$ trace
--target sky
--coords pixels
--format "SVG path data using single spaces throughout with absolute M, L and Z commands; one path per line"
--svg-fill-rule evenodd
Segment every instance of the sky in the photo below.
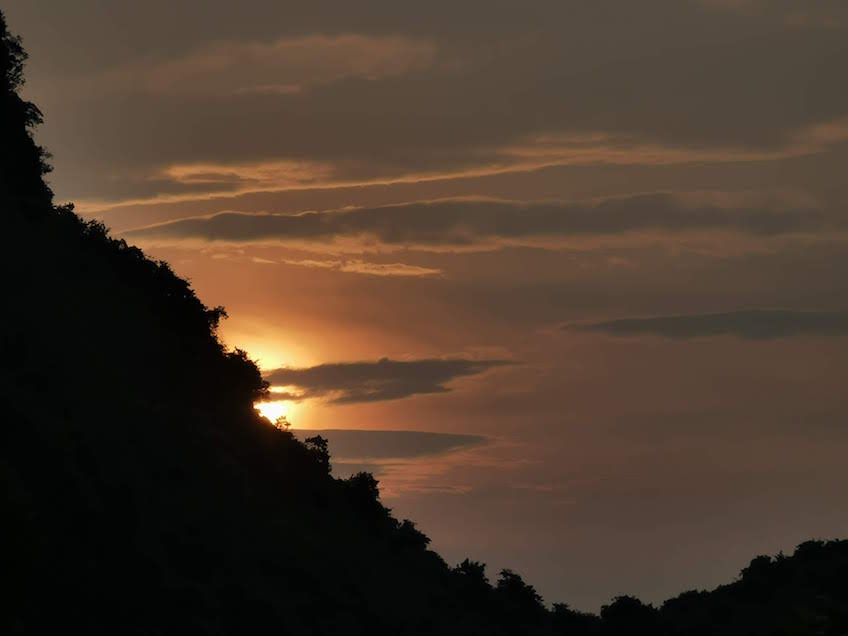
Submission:
M 274 416 L 284 414 L 293 428 L 324 431 L 338 476 L 370 469 L 380 481 L 383 501 L 397 516 L 412 518 L 450 564 L 468 557 L 487 563 L 490 577 L 509 566 L 537 588 L 544 598 L 589 611 L 625 592 L 651 602 L 730 581 L 755 554 L 789 551 L 804 539 L 848 536 L 844 488 L 848 475 L 848 207 L 848 4 L 841 0 L 687 0 L 512 2 L 488 0 L 342 2 L 7 0 L 3 9 L 30 54 L 24 95 L 39 105 L 46 119 L 36 138 L 52 152 L 54 194 L 188 277 L 204 303 L 228 308 L 220 336 L 253 356 L 274 389 Z

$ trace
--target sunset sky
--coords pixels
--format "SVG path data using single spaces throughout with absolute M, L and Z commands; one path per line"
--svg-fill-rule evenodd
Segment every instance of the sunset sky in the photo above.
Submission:
M 450 564 L 468 556 L 488 563 L 490 576 L 510 566 L 545 596 L 588 611 L 626 591 L 653 603 L 687 588 L 708 588 L 729 580 L 756 554 L 790 550 L 803 539 L 848 536 L 848 389 L 848 4 L 843 0 L 689 0 L 502 2 L 496 0 L 359 2 L 7 0 L 3 9 L 30 54 L 24 92 L 45 114 L 36 139 L 52 153 L 54 194 L 188 277 L 206 305 L 227 307 L 221 338 L 249 352 L 278 393 L 279 409 L 297 429 L 327 429 L 337 475 L 370 469 L 381 482 L 383 500 L 398 516 L 414 519 Z

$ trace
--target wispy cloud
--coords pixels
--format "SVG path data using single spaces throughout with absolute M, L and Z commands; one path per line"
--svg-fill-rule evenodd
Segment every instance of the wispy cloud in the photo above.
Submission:
M 370 462 L 416 458 L 441 454 L 468 447 L 485 443 L 488 438 L 477 435 L 400 430 L 358 430 L 344 429 L 298 430 L 293 431 L 299 436 L 320 435 L 329 440 L 331 453 L 336 461 L 353 462 L 353 461 Z
M 567 329 L 583 331 L 600 332 L 616 336 L 627 336 L 650 335 L 676 339 L 684 339 L 715 336 L 734 336 L 745 339 L 759 340 L 791 337 L 804 335 L 819 336 L 848 336 L 848 312 L 824 312 L 765 309 L 754 309 L 717 313 L 691 314 L 619 319 L 599 322 L 567 325 Z
M 335 35 L 304 35 L 267 41 L 230 40 L 210 43 L 182 55 L 159 61 L 146 60 L 123 64 L 84 78 L 74 77 L 75 83 L 84 82 L 92 92 L 125 92 L 190 96 L 283 96 L 302 94 L 311 87 L 346 79 L 378 80 L 428 68 L 434 63 L 437 52 L 436 44 L 429 40 L 398 35 L 374 36 L 350 33 Z M 65 78 L 56 78 L 61 85 Z
M 452 165 L 437 161 L 432 165 L 413 170 L 405 163 L 382 162 L 377 166 L 370 166 L 367 159 L 354 162 L 321 158 L 278 158 L 247 162 L 180 162 L 157 167 L 146 175 L 134 175 L 128 182 L 156 192 L 150 196 L 103 200 L 78 198 L 80 208 L 91 214 L 140 205 L 175 204 L 214 200 L 242 195 L 280 193 L 306 190 L 375 187 L 442 182 L 533 172 L 555 167 L 600 166 L 660 166 L 777 161 L 812 155 L 823 152 L 848 140 L 848 121 L 844 117 L 825 120 L 786 132 L 780 144 L 763 148 L 722 146 L 676 146 L 619 133 L 545 133 L 522 136 L 505 145 L 476 149 L 468 155 L 458 152 Z M 293 94 L 302 89 L 293 86 L 271 84 L 238 90 L 242 92 L 273 94 Z
M 477 435 L 399 430 L 301 430 L 293 429 L 293 434 L 302 439 L 316 434 L 328 439 L 333 474 L 343 479 L 362 471 L 370 472 L 379 479 L 381 498 L 392 498 L 409 493 L 462 495 L 472 491 L 471 486 L 456 473 L 456 468 L 480 460 L 478 451 L 492 443 L 491 439 Z
M 821 0 L 817 2 L 805 3 L 800 3 L 789 0 L 701 0 L 702 4 L 711 8 L 736 12 L 744 16 L 776 20 L 789 27 L 804 28 L 819 28 L 834 29 L 844 26 L 848 11 L 841 0 Z
M 336 404 L 344 404 L 395 400 L 419 394 L 446 393 L 452 389 L 447 385 L 453 380 L 482 373 L 490 369 L 507 365 L 512 363 L 505 360 L 434 359 L 405 360 L 401 361 L 384 358 L 375 362 L 354 362 L 332 363 L 305 368 L 281 368 L 265 373 L 265 379 L 272 384 L 291 388 L 291 392 L 284 395 L 285 399 L 298 400 L 313 398 L 322 398 Z M 273 393 L 274 399 L 280 399 L 281 393 Z
M 421 277 L 436 276 L 441 274 L 441 269 L 431 268 L 401 263 L 379 263 L 369 262 L 358 259 L 336 260 L 322 260 L 310 259 L 294 260 L 288 259 L 281 262 L 286 264 L 321 269 L 328 269 L 342 272 L 385 277 L 391 276 L 410 277 Z
M 540 238 L 563 238 L 593 235 L 615 235 L 640 231 L 682 232 L 700 230 L 721 230 L 760 236 L 776 235 L 820 228 L 826 220 L 818 211 L 805 207 L 785 207 L 770 201 L 758 202 L 704 195 L 681 195 L 653 193 L 581 202 L 539 202 L 527 203 L 490 199 L 451 199 L 375 207 L 282 214 L 255 214 L 227 212 L 207 217 L 187 218 L 128 231 L 127 235 L 135 239 L 174 241 L 197 240 L 239 243 L 254 242 L 301 242 L 354 241 L 397 246 L 442 246 L 465 247 L 492 240 L 521 244 Z

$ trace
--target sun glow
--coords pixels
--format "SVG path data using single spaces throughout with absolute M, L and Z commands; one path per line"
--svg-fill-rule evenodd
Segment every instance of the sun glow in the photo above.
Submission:
M 290 424 L 291 407 L 291 403 L 287 401 L 268 401 L 255 403 L 254 407 L 259 413 L 273 424 L 276 424 L 282 418 Z

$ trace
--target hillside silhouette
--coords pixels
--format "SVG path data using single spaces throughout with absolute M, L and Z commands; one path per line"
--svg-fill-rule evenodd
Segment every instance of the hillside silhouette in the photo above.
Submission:
M 225 310 L 206 307 L 166 263 L 149 259 L 139 249 L 111 237 L 101 223 L 81 220 L 70 206 L 56 206 L 43 176 L 49 171 L 47 154 L 31 135 L 42 116 L 36 107 L 20 98 L 25 53 L 0 12 L 0 213 L 3 230 L 3 306 L 0 333 L 0 494 L 4 520 L 0 527 L 0 566 L 5 592 L 0 599 L 0 634 L 600 634 L 847 634 L 848 626 L 848 541 L 806 542 L 792 556 L 756 557 L 736 581 L 709 592 L 686 592 L 656 608 L 631 597 L 617 597 L 596 616 L 575 611 L 564 604 L 546 605 L 534 588 L 508 569 L 490 582 L 483 564 L 468 559 L 452 568 L 428 547 L 429 539 L 409 520 L 396 520 L 380 502 L 377 480 L 363 472 L 343 481 L 332 477 L 326 441 L 318 436 L 299 443 L 291 433 L 271 427 L 252 407 L 269 389 L 245 352 L 225 350 L 215 333 Z

